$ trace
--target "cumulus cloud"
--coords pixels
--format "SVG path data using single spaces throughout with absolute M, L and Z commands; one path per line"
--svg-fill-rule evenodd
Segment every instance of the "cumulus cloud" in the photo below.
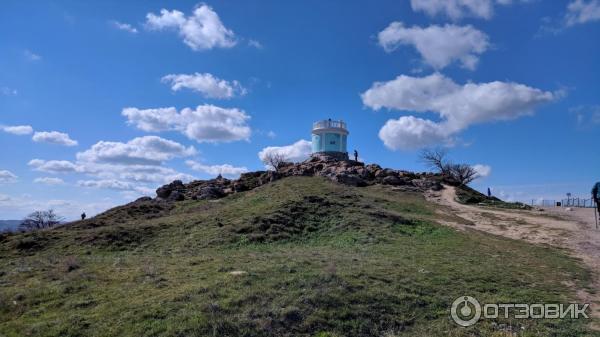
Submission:
M 163 77 L 162 82 L 170 83 L 172 91 L 177 91 L 183 88 L 187 88 L 202 94 L 205 98 L 228 99 L 238 95 L 245 95 L 247 91 L 237 80 L 229 81 L 218 78 L 209 73 L 195 73 L 193 74 L 170 74 Z
M 206 165 L 193 160 L 189 160 L 185 162 L 188 166 L 194 170 L 209 174 L 215 176 L 220 174 L 224 176 L 233 177 L 238 177 L 239 175 L 248 171 L 247 167 L 236 167 L 229 164 L 215 165 Z
M 456 61 L 460 62 L 463 67 L 474 71 L 479 59 L 478 56 L 487 50 L 489 46 L 489 40 L 487 35 L 469 25 L 465 26 L 460 26 L 449 24 L 442 26 L 434 25 L 424 28 L 416 26 L 410 27 L 405 27 L 402 22 L 392 22 L 390 25 L 378 34 L 378 40 L 380 45 L 389 53 L 402 45 L 411 45 L 419 52 L 423 59 L 423 61 L 436 69 L 441 69 Z
M 444 15 L 454 20 L 459 20 L 465 17 L 473 17 L 486 19 L 490 19 L 493 15 L 495 4 L 505 5 L 509 5 L 515 2 L 530 2 L 531 0 L 475 0 L 411 0 L 411 6 L 414 11 L 420 11 L 425 13 L 430 16 Z
M 306 140 L 300 140 L 290 145 L 284 146 L 270 146 L 263 149 L 257 154 L 261 161 L 264 161 L 267 155 L 273 153 L 282 154 L 287 160 L 297 162 L 303 161 L 307 159 L 310 155 L 312 150 L 311 147 L 311 142 Z
M 93 163 L 154 165 L 158 165 L 163 162 L 178 157 L 183 157 L 197 154 L 194 147 L 186 147 L 179 143 L 156 136 L 145 136 L 132 139 L 127 143 L 107 141 L 101 141 L 95 144 L 89 149 L 83 152 L 77 153 L 77 159 L 81 161 Z
M 166 9 L 161 9 L 160 14 L 148 13 L 146 17 L 146 27 L 151 30 L 166 30 L 164 29 L 176 30 L 183 40 L 185 44 L 194 50 L 205 50 L 218 47 L 225 48 L 231 48 L 237 43 L 234 32 L 224 26 L 216 12 L 206 4 L 202 4 L 194 9 L 192 15 L 186 17 L 181 11 L 175 10 L 170 11 Z
M 64 160 L 50 160 L 48 161 L 40 159 L 33 159 L 27 164 L 37 171 L 51 173 L 66 173 L 83 172 L 83 167 L 72 162 Z
M 491 173 L 492 169 L 491 166 L 487 165 L 480 164 L 477 164 L 472 166 L 472 167 L 476 172 L 477 173 L 477 177 L 483 178 L 488 177 Z
M 565 22 L 567 26 L 572 26 L 577 24 L 581 24 L 589 22 L 596 21 L 600 20 L 600 0 L 592 0 L 588 1 L 582 0 L 576 0 L 569 3 L 567 7 L 567 13 L 565 17 Z
M 116 179 L 130 181 L 136 183 L 168 183 L 174 180 L 181 180 L 185 182 L 195 180 L 195 177 L 188 174 L 178 172 L 171 168 L 162 166 L 150 165 L 125 165 L 97 164 L 85 163 L 88 171 L 91 175 L 105 179 Z
M 23 55 L 24 53 L 25 58 L 29 60 L 30 61 L 39 61 L 43 58 L 40 55 L 33 52 L 29 50 L 24 50 Z
M 54 131 L 49 132 L 35 132 L 32 138 L 33 141 L 38 142 L 42 142 L 59 145 L 68 146 L 74 146 L 79 145 L 77 141 L 70 138 L 68 134 L 60 132 Z
M 212 105 L 200 105 L 194 110 L 188 108 L 184 108 L 178 113 L 174 107 L 150 109 L 126 108 L 122 111 L 123 116 L 128 117 L 128 123 L 134 125 L 138 128 L 147 132 L 178 131 L 190 138 L 199 142 L 208 142 L 212 143 L 238 141 L 239 140 L 248 140 L 252 131 L 246 122 L 251 118 L 242 110 L 233 108 L 229 109 L 219 107 Z
M 28 135 L 33 133 L 33 129 L 31 126 L 27 125 L 19 125 L 17 126 L 0 126 L 0 127 L 4 132 L 9 133 L 16 135 Z
M 16 175 L 11 172 L 7 170 L 0 170 L 0 183 L 12 183 L 16 182 L 18 178 Z
M 423 77 L 414 77 L 402 75 L 391 81 L 374 83 L 372 87 L 361 95 L 364 105 L 377 110 L 384 108 L 407 111 L 425 112 L 429 111 L 437 113 L 442 121 L 434 121 L 408 116 L 403 116 L 396 120 L 389 120 L 380 131 L 379 136 L 390 149 L 408 149 L 422 147 L 443 141 L 450 142 L 455 135 L 474 124 L 503 120 L 509 120 L 532 114 L 536 108 L 542 104 L 550 102 L 560 97 L 559 93 L 549 92 L 512 82 L 467 83 L 460 85 L 438 73 Z
M 64 182 L 62 179 L 53 177 L 42 177 L 34 179 L 34 183 L 37 183 L 49 185 L 57 185 L 64 184 Z
M 379 131 L 379 138 L 383 141 L 385 146 L 393 150 L 406 149 L 413 149 L 450 141 L 449 137 L 449 133 L 445 130 L 441 124 L 432 121 L 410 116 L 404 116 L 397 119 L 389 119 Z
M 113 27 L 119 30 L 125 31 L 129 33 L 136 34 L 138 33 L 138 30 L 130 24 L 126 23 L 122 23 L 118 21 L 112 21 L 110 22 Z

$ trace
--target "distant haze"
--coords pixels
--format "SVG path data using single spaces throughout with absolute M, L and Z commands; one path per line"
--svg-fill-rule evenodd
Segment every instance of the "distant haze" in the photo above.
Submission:
M 0 232 L 2 231 L 9 230 L 11 231 L 17 229 L 20 224 L 21 224 L 22 220 L 0 220 Z

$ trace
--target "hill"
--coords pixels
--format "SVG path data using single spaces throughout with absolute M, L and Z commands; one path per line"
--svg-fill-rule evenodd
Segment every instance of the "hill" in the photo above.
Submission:
M 189 192 L 216 185 L 217 181 L 172 186 L 185 197 L 146 199 L 112 209 L 92 219 L 71 223 L 53 230 L 0 235 L 0 332 L 7 336 L 420 336 L 504 336 L 514 332 L 522 336 L 553 336 L 592 335 L 584 320 L 484 320 L 469 328 L 458 327 L 448 317 L 450 303 L 459 296 L 470 295 L 486 302 L 547 303 L 575 301 L 576 289 L 588 286 L 591 274 L 579 263 L 560 250 L 475 232 L 462 232 L 437 224 L 443 221 L 460 222 L 464 220 L 425 200 L 423 192 L 412 184 L 392 185 L 364 180 L 367 184 L 341 184 L 331 175 L 280 177 L 242 192 L 227 192 L 216 198 L 188 198 Z M 241 181 L 256 180 L 266 173 L 244 176 Z M 229 182 L 225 185 L 240 185 L 240 181 Z
M 17 229 L 20 224 L 22 223 L 22 220 L 0 220 L 0 231 L 4 231 L 9 230 L 9 231 Z

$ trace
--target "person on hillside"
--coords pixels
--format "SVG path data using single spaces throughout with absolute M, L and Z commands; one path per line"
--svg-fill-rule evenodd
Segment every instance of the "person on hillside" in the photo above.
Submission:
M 599 202 L 600 198 L 600 182 L 597 182 L 593 187 L 591 192 L 592 196 L 592 198 L 596 204 L 597 209 L 598 207 L 598 211 L 600 214 L 600 206 Z
M 82 221 L 85 220 L 86 216 L 86 214 L 84 211 L 81 215 L 81 219 Z
M 488 186 L 487 193 L 488 197 L 491 197 L 492 196 L 491 191 L 491 190 Z
M 354 157 L 355 159 L 353 160 L 358 161 L 358 153 L 356 149 L 354 151 Z

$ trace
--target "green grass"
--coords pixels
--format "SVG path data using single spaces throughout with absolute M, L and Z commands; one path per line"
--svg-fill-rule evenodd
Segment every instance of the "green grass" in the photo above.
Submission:
M 590 274 L 579 263 L 558 250 L 478 233 L 462 233 L 437 225 L 435 209 L 418 194 L 395 192 L 383 186 L 356 188 L 331 183 L 321 178 L 293 177 L 216 201 L 187 201 L 179 203 L 172 209 L 160 208 L 158 217 L 144 217 L 149 206 L 133 210 L 125 207 L 68 228 L 0 237 L 0 336 L 415 336 L 506 336 L 496 323 L 516 326 L 521 336 L 591 336 L 584 320 L 555 320 L 483 321 L 470 328 L 457 327 L 449 319 L 449 306 L 456 297 L 469 294 L 483 302 L 564 303 L 575 300 L 575 290 L 562 285 L 568 281 L 582 288 L 590 283 Z M 245 271 L 243 275 L 233 275 L 231 271 Z

